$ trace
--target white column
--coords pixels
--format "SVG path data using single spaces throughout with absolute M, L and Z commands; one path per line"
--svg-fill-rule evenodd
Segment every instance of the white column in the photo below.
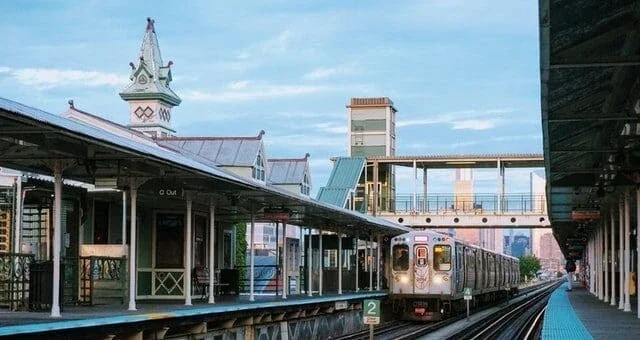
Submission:
M 287 224 L 283 221 L 283 230 L 282 234 L 283 242 L 283 248 L 282 252 L 283 260 L 282 278 L 283 284 L 282 298 L 287 300 L 287 296 L 289 288 L 289 282 L 287 262 L 287 249 L 286 228 Z
M 637 309 L 637 317 L 640 318 L 640 287 L 638 287 L 638 278 L 640 278 L 640 188 L 636 190 L 636 200 L 637 222 L 636 232 L 637 248 L 637 257 L 638 255 L 636 274 L 636 295 L 638 300 Z
M 593 245 L 595 237 L 595 235 L 591 235 L 589 239 L 588 248 L 589 273 L 589 283 L 590 293 L 594 295 L 596 294 L 595 291 L 595 272 L 594 265 L 595 267 L 594 260 L 593 252 L 594 248 Z
M 611 254 L 611 289 L 610 306 L 617 306 L 616 297 L 615 272 L 615 210 L 613 205 L 610 210 L 611 221 L 610 222 L 610 230 L 611 250 L 610 248 Z
M 338 285 L 338 294 L 341 295 L 342 293 L 342 274 L 343 268 L 342 261 L 343 263 L 342 254 L 342 234 L 338 233 Z
M 620 295 L 618 309 L 624 309 L 624 267 L 625 269 L 624 260 L 624 206 L 623 199 L 619 198 L 618 206 L 619 214 L 619 262 L 619 292 L 620 290 L 619 297 Z
M 250 296 L 249 301 L 255 301 L 254 290 L 254 284 L 255 254 L 254 243 L 255 225 L 255 221 L 254 210 L 252 206 L 251 212 L 251 216 L 250 225 L 251 229 L 250 238 Z
M 607 303 L 609 302 L 609 267 L 608 262 L 609 240 L 609 236 L 607 230 L 608 225 L 606 217 L 603 223 L 602 228 L 604 236 L 604 251 L 603 255 L 604 277 L 604 302 Z M 611 218 L 613 217 L 608 217 Z
M 321 229 L 318 231 L 319 241 L 319 295 L 322 296 L 323 294 L 323 276 L 324 266 L 323 239 L 322 241 L 323 232 Z
M 377 238 L 377 254 L 376 261 L 377 281 L 377 285 L 376 283 L 377 290 L 381 290 L 381 270 L 380 265 L 382 242 L 382 235 L 378 233 Z
M 417 206 L 417 165 L 416 160 L 413 160 L 413 169 L 414 173 L 413 184 L 413 194 L 412 211 L 417 211 L 419 210 Z
M 313 258 L 312 251 L 312 233 L 311 228 L 308 228 L 308 241 L 307 262 L 308 275 L 307 294 L 308 296 L 312 296 L 312 288 L 313 284 L 312 275 L 312 256 Z
M 625 230 L 624 239 L 625 237 L 625 282 L 624 280 L 625 288 L 625 295 L 624 312 L 631 312 L 630 301 L 630 293 L 629 289 L 631 264 L 630 263 L 630 197 L 629 193 L 625 190 L 624 200 Z
M 126 247 L 126 241 L 127 237 L 126 232 L 126 217 L 127 211 L 126 207 L 127 201 L 127 194 L 126 190 L 122 190 L 122 245 Z
M 51 317 L 60 317 L 60 307 L 59 303 L 60 299 L 60 273 L 61 251 L 61 212 L 62 184 L 62 166 L 59 161 L 56 161 L 54 165 L 54 190 L 53 221 L 53 285 L 52 300 Z
M 358 292 L 359 290 L 359 259 L 358 248 L 359 236 L 360 235 L 356 234 L 355 243 L 355 291 Z
M 192 306 L 191 295 L 191 274 L 192 260 L 191 262 L 192 252 L 191 250 L 192 246 L 192 201 L 190 196 L 188 195 L 186 203 L 186 236 L 185 234 L 186 242 L 186 259 L 185 278 L 184 282 L 185 288 L 185 306 Z
M 137 186 L 133 185 L 135 181 L 132 181 L 130 192 L 131 201 L 130 202 L 130 236 L 129 259 L 129 304 L 128 311 L 136 311 L 136 287 L 137 279 L 136 254 L 137 243 L 136 236 L 137 191 Z
M 502 212 L 503 206 L 502 202 L 503 200 L 504 186 L 503 173 L 500 159 L 497 160 L 498 182 L 498 205 L 497 209 L 499 214 L 503 213 Z
M 369 291 L 373 291 L 373 262 L 372 263 L 371 262 L 368 266 L 369 272 Z M 369 256 L 371 259 L 373 261 L 373 234 L 370 235 L 369 248 Z M 368 264 L 368 259 L 367 258 L 367 262 Z
M 17 177 L 16 184 L 16 202 L 15 217 L 14 222 L 15 220 L 14 237 L 14 248 L 13 253 L 21 253 L 21 247 L 20 243 L 21 239 L 22 215 L 23 203 L 23 198 L 22 181 L 21 177 Z
M 210 212 L 209 245 L 209 296 L 208 303 L 211 304 L 215 303 L 214 293 L 215 293 L 214 287 L 215 273 L 215 254 L 216 250 L 215 245 L 215 238 L 216 234 L 215 227 L 215 205 L 211 204 L 209 208 Z

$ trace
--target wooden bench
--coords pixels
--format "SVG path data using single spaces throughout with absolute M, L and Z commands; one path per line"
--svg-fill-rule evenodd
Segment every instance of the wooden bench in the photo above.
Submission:
M 201 301 L 207 298 L 209 293 L 208 289 L 209 283 L 209 272 L 208 268 L 204 267 L 195 267 L 192 272 L 193 282 L 195 287 L 199 288 L 201 293 Z

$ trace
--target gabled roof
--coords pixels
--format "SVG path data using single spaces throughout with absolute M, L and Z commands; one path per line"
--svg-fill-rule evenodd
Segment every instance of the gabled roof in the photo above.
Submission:
M 251 137 L 175 137 L 157 138 L 156 142 L 160 145 L 178 151 L 188 151 L 188 153 L 197 155 L 203 158 L 207 159 L 220 166 L 247 167 L 253 166 L 259 153 L 261 152 L 263 143 L 262 138 L 264 131 L 260 131 L 259 136 Z
M 308 160 L 309 154 L 306 154 L 304 158 L 296 159 L 268 159 L 269 169 L 268 182 L 271 184 L 303 184 L 305 174 L 307 174 L 309 183 L 311 185 L 311 179 L 308 173 L 309 168 L 308 165 Z
M 362 173 L 367 159 L 363 157 L 340 157 L 335 160 L 334 166 L 326 187 L 322 187 L 318 193 L 317 199 L 322 202 L 341 207 L 345 206 L 348 198 L 349 192 L 355 189 Z
M 170 67 L 174 63 L 170 61 L 167 65 L 163 65 L 153 19 L 147 17 L 147 25 L 140 52 L 139 63 L 137 67 L 132 63 L 130 63 L 132 70 L 130 78 L 132 82 L 120 93 L 121 98 L 125 100 L 146 99 L 158 99 L 175 106 L 180 104 L 181 100 L 169 87 L 172 77 Z M 143 78 L 141 73 L 145 73 Z

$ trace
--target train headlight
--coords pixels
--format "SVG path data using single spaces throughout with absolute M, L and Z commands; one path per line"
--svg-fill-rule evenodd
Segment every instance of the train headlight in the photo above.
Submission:
M 410 279 L 409 281 L 409 276 L 407 275 L 400 275 L 399 278 L 400 282 L 405 284 L 408 283 L 409 283 Z
M 442 276 L 436 275 L 438 276 L 434 276 L 433 283 L 436 284 L 441 284 L 443 281 Z

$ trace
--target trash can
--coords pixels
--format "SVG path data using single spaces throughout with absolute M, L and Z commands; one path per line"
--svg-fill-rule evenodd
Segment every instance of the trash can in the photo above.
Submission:
M 33 261 L 29 267 L 30 272 L 29 283 L 29 311 L 45 311 L 51 309 L 53 297 L 53 261 Z M 60 301 L 62 301 L 63 288 L 62 277 L 61 277 L 60 287 L 59 291 Z M 61 263 L 61 274 L 62 276 L 64 266 Z

